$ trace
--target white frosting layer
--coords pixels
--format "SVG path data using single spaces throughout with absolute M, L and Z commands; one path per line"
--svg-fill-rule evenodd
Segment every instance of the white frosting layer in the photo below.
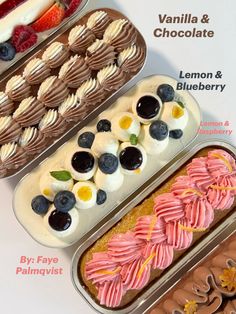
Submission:
M 98 23 L 102 20 L 107 16 L 107 13 L 103 11 L 96 11 L 96 12 L 92 14 L 89 18 L 87 22 L 87 27 L 91 29 Z
M 69 228 L 67 230 L 63 231 L 57 231 L 52 228 L 49 224 L 48 220 L 52 212 L 55 211 L 55 207 L 52 205 L 49 210 L 47 214 L 44 216 L 43 220 L 46 227 L 50 233 L 59 238 L 64 238 L 72 236 L 76 231 L 78 227 L 79 223 L 79 213 L 77 209 L 75 208 L 71 209 L 69 212 L 69 213 L 71 217 L 71 224 Z
M 130 60 L 131 59 L 135 56 L 137 51 L 137 46 L 135 45 L 131 45 L 133 46 L 129 47 L 121 52 L 118 57 L 118 65 L 121 66 L 122 66 L 122 65 L 126 60 Z
M 116 156 L 119 147 L 119 143 L 115 136 L 110 132 L 97 132 L 95 136 L 91 149 L 96 156 L 99 157 L 103 154 L 106 153 L 110 153 Z
M 79 25 L 77 26 L 76 26 L 70 31 L 68 39 L 69 45 L 73 45 L 76 40 L 80 37 L 83 37 L 87 29 L 85 25 Z
M 77 89 L 77 94 L 76 92 L 78 100 L 80 100 L 85 96 L 91 92 L 97 89 L 98 87 L 98 81 L 96 79 L 92 79 L 92 78 L 90 79 L 85 82 Z
M 76 205 L 75 205 L 77 209 L 88 209 L 93 207 L 94 206 L 95 206 L 97 198 L 97 189 L 94 183 L 87 181 L 89 182 L 79 182 L 74 185 L 72 192 L 74 193 L 76 200 Z M 78 194 L 78 190 L 85 188 L 89 189 L 91 193 L 91 197 L 90 199 L 85 201 L 86 200 L 81 199 Z
M 39 70 L 45 66 L 45 62 L 41 59 L 37 58 L 35 58 L 31 60 L 26 66 L 23 73 L 23 76 L 26 77 L 33 74 L 38 72 Z
M 52 109 L 50 110 L 46 113 L 42 119 L 39 124 L 39 129 L 42 130 L 54 124 L 56 121 L 58 117 L 58 113 L 57 110 L 54 110 Z
M 16 110 L 13 115 L 13 118 L 16 118 L 26 111 L 33 103 L 35 101 L 35 97 L 32 96 L 27 98 L 23 100 L 22 100 L 19 106 Z
M 1 105 L 1 104 L 7 101 L 8 100 L 8 96 L 3 92 L 0 92 L 0 107 Z
M 122 174 L 123 173 L 127 175 L 141 175 L 142 172 L 146 166 L 147 162 L 147 154 L 144 148 L 140 144 L 134 145 L 131 144 L 126 142 L 127 143 L 122 143 L 120 146 L 119 153 L 119 155 L 121 151 L 128 147 L 134 147 L 138 149 L 142 154 L 143 160 L 141 165 L 138 169 L 134 170 L 128 170 L 121 167 Z
M 112 128 L 112 132 L 116 137 L 118 139 L 121 141 L 129 141 L 132 134 L 136 135 L 138 138 L 140 131 L 140 123 L 136 116 L 133 114 L 129 112 L 121 112 L 117 114 L 116 114 L 114 118 L 111 120 Z M 125 128 L 124 127 L 122 128 L 121 124 L 123 119 L 130 119 L 131 123 L 130 123 L 129 127 Z
M 101 84 L 108 78 L 110 78 L 114 76 L 118 70 L 118 67 L 114 64 L 110 65 L 108 65 L 108 66 L 100 70 L 97 75 L 97 78 L 100 84 Z
M 42 82 L 38 91 L 38 98 L 42 97 L 52 86 L 55 81 L 56 81 L 57 77 L 55 76 L 51 76 L 49 77 Z
M 14 28 L 18 25 L 27 25 L 31 23 L 41 16 L 43 12 L 45 12 L 54 2 L 54 0 L 42 0 L 38 1 L 34 0 L 29 0 L 27 1 L 16 8 L 2 19 L 0 19 L 0 43 L 4 42 L 11 38 Z
M 104 41 L 102 40 L 97 39 L 91 46 L 89 46 L 87 50 L 91 53 L 97 52 L 96 51 L 100 48 L 101 48 L 104 43 Z
M 73 56 L 67 61 L 67 62 L 63 64 L 61 68 L 59 73 L 59 77 L 60 79 L 63 78 L 63 77 L 71 68 L 76 62 L 78 60 L 79 56 L 77 55 Z
M 17 89 L 22 86 L 25 82 L 25 80 L 21 75 L 17 75 L 15 76 L 14 76 L 7 82 L 5 91 L 7 92 L 5 93 L 9 93 L 9 92 Z
M 149 125 L 144 125 L 142 126 L 140 135 L 139 140 L 142 145 L 146 151 L 148 155 L 157 155 L 161 153 L 165 150 L 169 143 L 169 136 L 167 136 L 164 140 L 160 141 L 155 139 L 152 137 L 151 136 L 149 131 L 150 127 L 150 123 Z
M 97 171 L 94 177 L 94 180 L 96 185 L 98 189 L 101 189 L 107 192 L 113 192 L 119 190 L 123 184 L 124 180 L 124 176 L 121 171 L 119 166 L 115 173 L 111 174 L 104 174 L 99 168 Z
M 6 144 L 1 147 L 0 154 L 0 158 L 3 163 L 5 161 L 14 155 L 17 149 L 17 144 L 13 143 L 8 143 L 10 144 Z
M 12 121 L 12 117 L 10 116 L 6 116 L 4 117 L 0 117 L 0 132 L 2 132 L 7 129 L 10 125 Z
M 48 61 L 54 58 L 59 54 L 61 53 L 61 52 L 64 48 L 64 44 L 60 42 L 53 42 L 45 51 L 42 56 L 43 61 L 47 62 Z
M 107 28 L 104 34 L 103 38 L 105 42 L 109 43 L 119 35 L 122 30 L 122 29 L 128 22 L 128 20 L 124 19 L 119 19 L 114 21 L 107 27 Z
M 187 125 L 189 118 L 188 112 L 186 108 L 182 108 L 179 104 L 173 101 L 174 102 L 168 102 L 164 103 L 163 107 L 163 111 L 160 119 L 167 123 L 168 126 L 170 130 L 179 129 L 184 130 L 184 129 Z M 180 108 L 180 110 L 183 110 L 183 114 L 181 117 L 177 118 L 174 117 L 173 114 L 174 107 Z
M 58 112 L 62 115 L 66 113 L 68 111 L 73 108 L 79 107 L 81 105 L 77 102 L 77 98 L 76 95 L 72 94 L 68 96 L 65 100 L 60 106 L 58 110 Z
M 36 137 L 38 132 L 37 128 L 33 127 L 28 127 L 30 128 L 26 128 L 23 132 L 19 140 L 19 143 L 21 147 L 24 147 L 28 145 L 31 141 L 32 140 Z

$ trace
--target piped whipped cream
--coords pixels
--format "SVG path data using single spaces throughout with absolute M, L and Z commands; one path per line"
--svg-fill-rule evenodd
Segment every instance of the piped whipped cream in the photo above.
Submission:
M 76 55 L 74 56 L 73 56 L 65 63 L 63 65 L 60 70 L 59 75 L 59 77 L 60 79 L 64 77 L 65 74 L 69 71 L 79 58 L 81 58 L 80 56 Z
M 79 25 L 75 27 L 70 31 L 68 39 L 69 45 L 73 45 L 79 37 L 83 37 L 85 34 L 87 30 L 87 27 L 84 25 Z
M 38 130 L 34 127 L 28 127 L 30 128 L 26 128 L 23 132 L 19 140 L 19 143 L 21 147 L 25 147 L 26 146 L 37 136 Z
M 0 107 L 1 105 L 2 104 L 9 100 L 8 96 L 3 92 L 0 92 Z
M 47 61 L 52 59 L 58 55 L 64 48 L 64 44 L 60 42 L 55 42 L 51 44 L 45 51 L 42 56 L 43 61 L 47 62 Z
M 23 73 L 23 76 L 26 77 L 28 76 L 36 73 L 45 66 L 45 62 L 41 59 L 37 58 L 35 58 L 31 60 L 26 66 Z
M 18 89 L 20 87 L 26 82 L 24 78 L 20 75 L 15 75 L 17 76 L 14 76 L 7 82 L 5 91 L 7 92 L 5 93 L 9 93 L 11 91 Z
M 87 22 L 87 27 L 91 29 L 94 27 L 107 16 L 107 13 L 103 11 L 96 11 L 95 13 L 90 16 Z
M 50 110 L 46 113 L 42 119 L 39 124 L 39 129 L 42 130 L 54 124 L 56 121 L 58 117 L 58 112 L 56 110 L 52 110 L 52 109 Z
M 58 112 L 62 115 L 63 115 L 71 109 L 74 108 L 79 107 L 80 105 L 77 100 L 77 98 L 75 94 L 72 94 L 68 96 L 65 100 L 60 106 L 58 110 Z
M 78 88 L 77 93 L 77 98 L 80 100 L 85 96 L 89 94 L 91 92 L 97 89 L 98 87 L 98 81 L 96 79 L 92 79 L 92 78 L 82 84 L 80 88 Z
M 3 132 L 5 130 L 11 125 L 12 121 L 12 117 L 10 116 L 4 116 L 6 117 L 1 117 L 0 120 L 0 132 Z
M 110 65 L 104 68 L 98 72 L 97 77 L 98 80 L 101 85 L 106 79 L 113 77 L 117 72 L 118 70 L 118 68 L 115 64 L 111 64 L 113 65 Z
M 118 66 L 122 66 L 122 65 L 126 60 L 130 60 L 131 59 L 136 55 L 137 51 L 137 46 L 135 45 L 131 45 L 133 46 L 129 47 L 121 52 L 118 57 Z
M 44 80 L 40 86 L 39 90 L 38 91 L 38 98 L 42 97 L 52 86 L 55 81 L 56 81 L 57 77 L 55 76 L 51 76 L 49 77 L 45 80 Z
M 10 144 L 6 144 L 1 147 L 0 154 L 0 158 L 2 162 L 6 161 L 7 160 L 14 155 L 17 149 L 17 144 L 13 143 L 8 143 Z
M 29 108 L 35 101 L 36 100 L 35 97 L 32 96 L 27 98 L 22 101 L 21 102 L 19 106 L 16 110 L 13 115 L 13 118 L 17 118 L 18 117 L 28 109 L 29 109 Z
M 103 46 L 104 42 L 105 41 L 97 39 L 90 47 L 87 48 L 88 52 L 93 53 L 95 52 Z
M 128 22 L 128 20 L 124 19 L 119 19 L 114 21 L 108 26 L 108 27 L 105 32 L 103 38 L 106 43 L 109 43 L 114 39 L 121 33 L 122 29 Z

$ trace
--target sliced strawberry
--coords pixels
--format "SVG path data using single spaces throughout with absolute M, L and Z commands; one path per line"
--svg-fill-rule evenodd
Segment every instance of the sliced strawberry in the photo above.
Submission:
M 17 52 L 23 52 L 32 46 L 37 42 L 37 35 L 33 29 L 31 28 L 33 27 L 23 25 L 19 25 L 14 28 L 11 41 Z
M 63 0 L 66 7 L 65 14 L 65 18 L 70 16 L 76 11 L 80 4 L 81 4 L 82 0 Z
M 50 29 L 55 27 L 59 25 L 63 19 L 65 14 L 64 6 L 59 2 L 57 2 L 37 20 L 31 25 L 33 29 L 37 32 L 42 32 Z

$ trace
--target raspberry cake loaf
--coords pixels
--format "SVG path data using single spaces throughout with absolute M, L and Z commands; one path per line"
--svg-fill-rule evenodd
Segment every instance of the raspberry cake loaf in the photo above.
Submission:
M 217 251 L 208 256 L 204 262 L 181 280 L 156 307 L 150 314 L 222 314 L 236 314 L 236 234 L 235 234 L 225 242 L 221 244 Z
M 236 166 L 235 159 L 227 152 L 221 149 L 205 148 L 198 153 L 187 165 L 183 166 L 167 181 L 163 184 L 150 196 L 139 205 L 133 209 L 115 226 L 102 237 L 83 255 L 78 271 L 82 276 L 84 283 L 91 294 L 102 305 L 112 308 L 125 306 L 135 298 L 151 281 L 160 277 L 161 273 L 166 269 L 189 248 L 198 240 L 207 233 L 209 229 L 224 218 L 234 207 L 236 190 Z

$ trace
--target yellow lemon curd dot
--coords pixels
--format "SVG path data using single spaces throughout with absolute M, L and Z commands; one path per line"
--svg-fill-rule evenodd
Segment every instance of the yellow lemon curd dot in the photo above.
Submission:
M 141 174 L 141 169 L 139 168 L 134 171 L 136 174 Z
M 84 202 L 91 200 L 92 196 L 92 191 L 90 187 L 86 186 L 82 187 L 77 191 L 77 194 L 80 200 L 81 199 L 82 201 L 86 201 Z
M 197 312 L 198 306 L 196 302 L 197 301 L 189 301 L 185 304 L 184 311 L 187 314 L 196 314 Z
M 133 119 L 127 116 L 125 116 L 121 118 L 119 122 L 119 124 L 121 128 L 121 129 L 125 129 L 125 130 L 129 129 L 131 125 L 133 120 L 131 120 Z
M 184 110 L 181 106 L 177 105 L 174 105 L 172 110 L 172 114 L 173 118 L 177 119 L 181 118 L 184 114 Z
M 52 196 L 52 191 L 48 188 L 46 189 L 44 189 L 43 192 L 44 195 L 49 197 Z

